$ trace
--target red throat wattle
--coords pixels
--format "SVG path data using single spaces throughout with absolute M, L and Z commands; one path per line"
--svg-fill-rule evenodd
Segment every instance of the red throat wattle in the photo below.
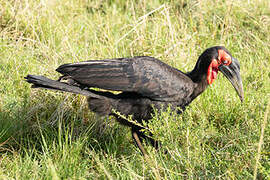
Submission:
M 207 77 L 207 81 L 209 85 L 212 84 L 217 77 L 218 71 L 218 64 L 217 60 L 212 60 L 212 61 L 208 68 Z

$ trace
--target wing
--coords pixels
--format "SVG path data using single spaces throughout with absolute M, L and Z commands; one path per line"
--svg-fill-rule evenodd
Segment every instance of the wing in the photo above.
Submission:
M 182 72 L 152 57 L 143 56 L 143 57 L 124 58 L 100 60 L 93 60 L 82 62 L 62 65 L 56 70 L 62 74 L 70 77 L 79 83 L 88 87 L 97 87 L 103 89 L 128 92 L 136 92 L 141 95 L 153 99 L 151 100 L 166 101 L 179 101 L 179 99 L 189 96 L 194 88 L 194 82 Z

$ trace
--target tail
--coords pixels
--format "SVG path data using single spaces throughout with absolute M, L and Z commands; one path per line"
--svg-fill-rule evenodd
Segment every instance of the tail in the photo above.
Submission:
M 32 75 L 28 75 L 25 78 L 27 82 L 32 84 L 32 88 L 41 88 L 53 90 L 57 90 L 67 92 L 76 93 L 74 94 L 79 94 L 87 96 L 94 98 L 102 99 L 102 96 L 96 94 L 89 90 L 83 89 L 77 86 L 67 84 L 59 81 L 53 80 L 50 79 L 43 76 Z

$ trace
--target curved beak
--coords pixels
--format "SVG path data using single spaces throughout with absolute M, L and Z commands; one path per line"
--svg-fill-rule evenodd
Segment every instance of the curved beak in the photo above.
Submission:
M 229 65 L 228 66 L 224 65 L 220 65 L 219 68 L 219 69 L 231 83 L 235 89 L 238 94 L 238 95 L 240 99 L 242 103 L 244 98 L 244 93 L 243 89 L 242 80 L 240 74 L 240 65 L 238 60 L 232 57 L 232 63 Z

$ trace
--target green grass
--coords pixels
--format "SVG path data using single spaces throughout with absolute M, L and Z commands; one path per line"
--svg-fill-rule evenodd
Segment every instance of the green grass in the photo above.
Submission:
M 0 149 L 0 179 L 165 179 L 235 179 L 270 178 L 270 132 L 268 107 L 270 102 L 270 0 L 256 0 L 252 1 L 242 0 L 236 1 L 231 0 L 205 1 L 193 0 L 167 1 L 159 0 L 148 1 L 116 0 L 92 1 L 88 0 L 37 1 L 33 0 L 23 1 L 10 1 L 0 0 Z M 214 45 L 224 45 L 240 62 L 245 95 L 245 99 L 242 105 L 230 83 L 221 74 L 212 86 L 193 102 L 181 116 L 166 110 L 160 114 L 156 114 L 149 125 L 158 140 L 164 142 L 161 151 L 157 152 L 150 146 L 146 146 L 149 155 L 148 159 L 143 158 L 133 143 L 129 129 L 120 125 L 112 118 L 105 120 L 88 111 L 85 98 L 81 96 L 43 90 L 33 89 L 22 78 L 28 74 L 41 74 L 56 79 L 59 75 L 55 70 L 60 64 L 87 60 L 144 55 L 153 56 L 183 71 L 188 71 L 192 69 L 203 50 Z M 167 155 L 161 152 L 168 150 Z

